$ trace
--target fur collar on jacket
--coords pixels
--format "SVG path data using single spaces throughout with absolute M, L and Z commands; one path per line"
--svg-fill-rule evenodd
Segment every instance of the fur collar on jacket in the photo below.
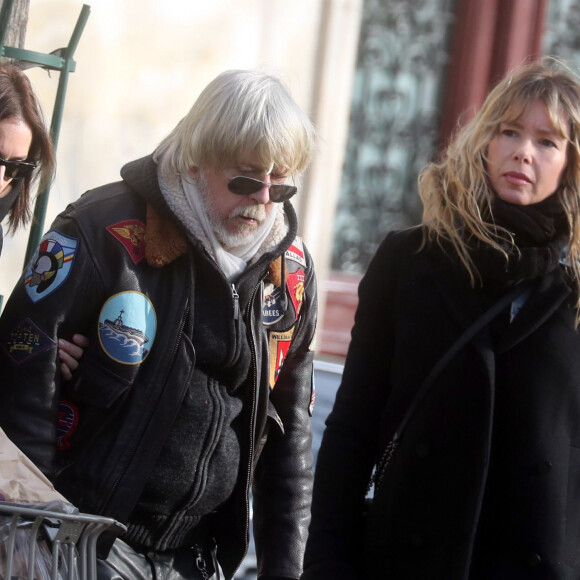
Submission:
M 121 175 L 126 182 L 146 199 L 147 204 L 145 240 L 146 247 L 145 252 L 147 263 L 153 267 L 163 267 L 187 252 L 188 236 L 185 232 L 192 232 L 191 237 L 211 253 L 211 247 L 198 224 L 188 219 L 191 213 L 178 177 L 164 180 L 164 192 L 160 190 L 157 172 L 157 166 L 150 155 L 125 165 L 121 171 Z M 284 204 L 277 204 L 278 212 L 272 230 L 250 263 L 254 263 L 265 253 L 276 248 L 288 233 L 289 229 Z M 277 285 L 281 285 L 281 256 L 270 264 L 269 280 Z

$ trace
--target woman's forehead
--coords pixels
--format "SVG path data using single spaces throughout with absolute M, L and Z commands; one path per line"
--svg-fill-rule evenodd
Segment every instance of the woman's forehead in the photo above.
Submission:
M 551 105 L 539 97 L 532 99 L 520 99 L 513 101 L 511 105 L 505 110 L 499 122 L 516 122 L 529 111 L 532 105 L 538 101 L 544 106 L 551 121 L 558 133 L 565 137 L 568 137 L 569 131 L 569 118 L 561 106 L 555 105 Z

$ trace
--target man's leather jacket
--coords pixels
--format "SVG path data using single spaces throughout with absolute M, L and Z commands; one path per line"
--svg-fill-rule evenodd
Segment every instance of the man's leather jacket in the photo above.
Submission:
M 54 481 L 57 489 L 83 512 L 109 515 L 124 523 L 137 501 L 182 402 L 196 363 L 196 350 L 187 331 L 195 321 L 196 263 L 211 259 L 202 245 L 180 227 L 163 201 L 158 185 L 155 164 L 147 157 L 122 168 L 123 180 L 88 192 L 56 218 L 10 298 L 0 321 L 0 424 L 12 440 Z M 316 284 L 311 258 L 296 236 L 296 216 L 289 202 L 284 209 L 290 229 L 282 241 L 247 268 L 252 284 L 243 310 L 234 284 L 216 288 L 216 300 L 227 289 L 231 294 L 223 310 L 233 333 L 241 316 L 252 357 L 248 394 L 244 402 L 248 416 L 246 441 L 240 441 L 240 476 L 236 490 L 219 515 L 218 556 L 227 578 L 231 577 L 247 551 L 250 507 L 249 493 L 253 491 L 254 529 L 261 578 L 299 578 L 309 517 L 312 469 L 310 412 L 313 399 L 312 348 L 316 318 Z M 59 379 L 57 337 L 69 338 L 78 331 L 91 339 L 75 379 L 67 384 Z M 224 348 L 232 348 L 228 336 L 224 338 Z

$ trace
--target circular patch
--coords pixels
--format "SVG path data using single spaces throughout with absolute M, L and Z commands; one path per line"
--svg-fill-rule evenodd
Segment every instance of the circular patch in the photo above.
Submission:
M 62 400 L 59 405 L 59 411 L 57 427 L 57 448 L 61 451 L 70 448 L 70 438 L 76 429 L 78 422 L 78 410 L 76 406 L 68 401 Z
M 281 319 L 284 313 L 281 306 L 282 290 L 278 287 L 271 283 L 264 284 L 262 313 L 264 325 L 272 325 Z
M 64 235 L 53 229 L 44 236 L 32 260 L 28 266 L 24 280 L 26 292 L 32 301 L 36 303 L 56 290 L 66 281 L 70 274 L 77 252 L 78 240 Z
M 101 310 L 99 317 L 99 337 L 102 348 L 110 358 L 122 364 L 136 365 L 142 363 L 148 355 L 155 337 L 157 324 L 155 309 L 148 297 L 141 293 L 133 291 L 128 291 L 116 294 L 107 300 Z

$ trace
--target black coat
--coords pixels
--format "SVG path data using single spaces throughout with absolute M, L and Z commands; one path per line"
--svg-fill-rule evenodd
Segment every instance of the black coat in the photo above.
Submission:
M 412 418 L 384 478 L 365 536 L 360 514 L 373 463 L 393 434 L 421 381 L 456 338 L 478 317 L 489 302 L 482 292 L 471 288 L 463 269 L 434 245 L 418 252 L 422 237 L 420 227 L 389 235 L 379 249 L 358 289 L 360 298 L 342 383 L 323 438 L 316 470 L 311 528 L 306 551 L 304 580 L 373 578 L 418 579 L 455 579 L 580 578 L 580 339 L 574 325 L 574 295 L 563 266 L 537 280 L 529 298 L 513 322 L 495 322 L 504 325 L 501 333 L 486 332 L 459 352 L 443 371 Z
M 262 255 L 231 285 L 198 240 L 188 237 L 163 203 L 155 165 L 149 157 L 127 164 L 122 171 L 123 180 L 86 193 L 57 217 L 41 246 L 45 254 L 62 243 L 62 264 L 58 273 L 34 279 L 28 268 L 14 289 L 0 320 L 0 424 L 10 438 L 50 477 L 58 490 L 82 511 L 110 516 L 130 525 L 126 541 L 139 545 L 145 539 L 152 550 L 166 550 L 168 541 L 188 545 L 187 531 L 210 511 L 215 519 L 218 559 L 227 578 L 232 577 L 247 551 L 250 513 L 249 492 L 252 485 L 254 534 L 262 578 L 298 578 L 302 568 L 302 552 L 310 513 L 311 463 L 312 346 L 316 317 L 316 282 L 311 258 L 305 247 L 296 247 L 297 218 L 289 203 L 284 207 L 290 229 L 278 245 Z M 178 455 L 184 461 L 170 467 L 182 473 L 181 489 L 150 508 L 152 513 L 165 527 L 160 532 L 133 510 L 152 474 Z M 73 382 L 62 381 L 57 369 L 56 337 L 69 337 L 75 331 L 84 333 L 90 341 Z M 186 407 L 191 427 L 181 431 L 183 448 L 173 456 L 166 449 L 177 450 L 175 425 Z M 277 319 L 265 320 L 266 298 L 275 288 L 287 301 L 276 301 Z M 138 326 L 128 321 L 131 302 L 115 303 L 116 298 L 136 300 L 134 311 L 155 313 Z M 106 340 L 110 328 L 131 340 Z M 145 335 L 145 349 L 135 350 L 132 344 Z M 246 347 L 252 358 L 246 367 L 240 361 Z M 132 346 L 129 352 L 114 348 L 117 344 Z M 288 275 L 283 287 L 282 263 Z M 277 267 L 279 281 L 272 278 Z

